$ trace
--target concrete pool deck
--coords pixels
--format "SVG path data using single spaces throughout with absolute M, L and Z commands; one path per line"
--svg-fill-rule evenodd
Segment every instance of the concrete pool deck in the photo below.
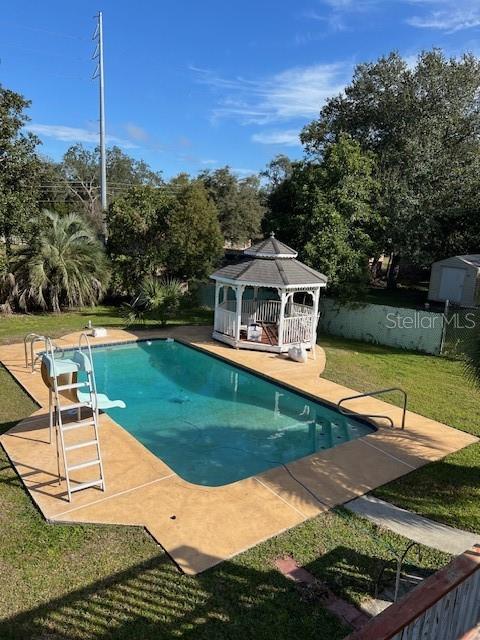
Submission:
M 48 521 L 57 522 L 116 524 L 144 526 L 185 573 L 196 574 L 332 507 L 346 502 L 417 468 L 477 441 L 475 437 L 411 412 L 407 412 L 406 429 L 386 427 L 377 422 L 378 430 L 363 437 L 226 486 L 209 488 L 186 482 L 104 413 L 100 419 L 100 434 L 107 490 L 87 489 L 74 495 L 71 503 L 67 502 L 65 483 L 57 484 L 55 445 L 48 443 L 48 392 L 38 371 L 32 374 L 25 366 L 23 344 L 0 345 L 0 360 L 39 405 L 39 409 L 0 437 L 0 441 L 33 500 Z M 325 402 L 335 403 L 342 397 L 354 395 L 355 391 L 321 378 L 325 362 L 324 351 L 318 347 L 316 360 L 310 359 L 306 365 L 292 362 L 277 354 L 236 350 L 211 340 L 209 327 L 170 327 L 163 330 L 132 332 L 112 329 L 106 338 L 91 339 L 92 345 L 124 342 L 144 338 L 173 337 Z M 401 409 L 373 398 L 364 398 L 349 403 L 353 411 L 389 415 L 397 426 L 401 420 Z M 54 340 L 60 346 L 76 346 L 79 332 Z

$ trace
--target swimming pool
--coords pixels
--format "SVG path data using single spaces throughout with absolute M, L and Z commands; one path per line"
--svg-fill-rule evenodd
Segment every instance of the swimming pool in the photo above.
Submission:
M 128 408 L 108 410 L 108 414 L 186 481 L 206 486 L 220 486 L 254 475 L 321 450 L 330 448 L 360 437 L 375 430 L 368 423 L 345 416 L 333 409 L 179 342 L 156 340 L 93 348 L 93 355 L 98 390 L 111 398 L 124 400 Z

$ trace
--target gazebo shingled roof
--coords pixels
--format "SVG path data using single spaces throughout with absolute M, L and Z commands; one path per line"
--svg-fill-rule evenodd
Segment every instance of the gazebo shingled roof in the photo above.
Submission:
M 296 260 L 251 258 L 243 260 L 237 264 L 225 266 L 210 276 L 214 279 L 226 279 L 246 284 L 254 283 L 260 286 L 271 286 L 276 287 L 312 284 L 327 284 L 327 277 Z
M 287 286 L 316 285 L 326 286 L 327 280 L 326 276 L 295 259 L 298 254 L 295 250 L 278 241 L 272 232 L 269 238 L 252 246 L 244 251 L 244 257 L 239 263 L 225 266 L 213 273 L 210 277 L 215 280 L 226 280 L 235 281 L 241 284 L 255 284 L 261 286 L 283 287 Z
M 273 231 L 268 238 L 252 246 L 244 251 L 244 255 L 247 256 L 270 259 L 283 257 L 288 258 L 296 258 L 298 254 L 295 250 L 276 239 Z

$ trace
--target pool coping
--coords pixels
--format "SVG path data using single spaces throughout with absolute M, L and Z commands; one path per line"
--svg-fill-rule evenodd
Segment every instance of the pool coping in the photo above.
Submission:
M 94 489 L 78 492 L 70 505 L 62 499 L 64 489 L 52 480 L 55 458 L 53 448 L 46 445 L 45 389 L 40 377 L 28 373 L 23 363 L 23 344 L 0 346 L 0 361 L 39 406 L 38 410 L 0 437 L 3 447 L 34 502 L 47 520 L 54 522 L 106 523 L 144 526 L 184 572 L 192 574 L 198 573 L 324 511 L 349 500 L 478 440 L 473 436 L 413 413 L 407 412 L 407 426 L 404 432 L 352 415 L 378 430 L 372 433 L 228 485 L 213 487 L 192 484 L 184 480 L 105 413 L 101 417 L 105 473 L 110 486 L 104 495 Z M 324 363 L 323 350 L 319 349 L 319 360 L 303 365 L 272 354 L 236 350 L 211 340 L 209 327 L 169 327 L 164 329 L 133 333 L 113 329 L 106 338 L 98 338 L 92 346 L 98 347 L 171 337 L 189 347 L 201 351 L 307 398 L 333 408 L 340 397 L 355 394 L 353 390 L 320 378 Z M 352 411 L 386 413 L 399 425 L 401 409 L 373 398 L 352 402 Z M 74 332 L 55 342 L 75 347 L 79 334 Z

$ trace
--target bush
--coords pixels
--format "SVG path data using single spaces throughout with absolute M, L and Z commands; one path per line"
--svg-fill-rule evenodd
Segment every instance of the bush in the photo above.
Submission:
M 128 324 L 132 324 L 149 320 L 157 321 L 164 326 L 169 319 L 173 318 L 178 310 L 182 299 L 185 293 L 185 288 L 181 281 L 174 279 L 159 279 L 151 276 L 144 279 L 140 287 L 139 293 L 132 303 L 123 305 L 123 312 Z

